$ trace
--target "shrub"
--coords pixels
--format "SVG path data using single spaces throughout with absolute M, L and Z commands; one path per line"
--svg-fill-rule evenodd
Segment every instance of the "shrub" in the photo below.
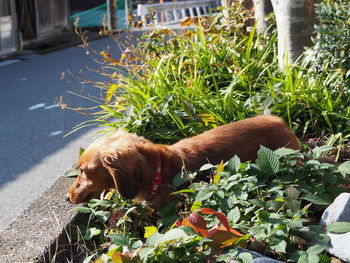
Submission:
M 323 0 L 321 3 L 316 5 L 316 11 L 319 21 L 319 25 L 315 27 L 317 35 L 315 39 L 314 38 L 315 46 L 311 49 L 316 60 L 315 66 L 317 65 L 318 72 L 328 74 L 333 71 L 337 71 L 346 81 L 343 85 L 347 85 L 348 89 L 350 82 L 349 83 L 350 73 L 350 2 L 346 0 Z M 336 83 L 333 88 L 342 88 L 336 86 L 342 84 Z

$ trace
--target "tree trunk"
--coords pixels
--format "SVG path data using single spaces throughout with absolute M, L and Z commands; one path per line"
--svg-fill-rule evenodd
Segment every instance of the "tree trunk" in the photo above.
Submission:
M 294 63 L 300 56 L 303 52 L 305 47 L 308 47 L 312 45 L 311 37 L 314 30 L 313 26 L 315 17 L 314 12 L 314 0 L 271 0 L 276 17 L 278 36 L 278 56 L 280 69 L 284 70 L 287 62 L 288 64 Z
M 254 19 L 255 17 L 257 31 L 260 33 L 262 33 L 267 29 L 268 25 L 267 20 L 266 22 L 265 17 L 273 11 L 271 0 L 254 0 Z

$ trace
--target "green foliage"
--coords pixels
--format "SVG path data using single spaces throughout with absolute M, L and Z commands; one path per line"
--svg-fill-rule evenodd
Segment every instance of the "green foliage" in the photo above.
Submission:
M 226 252 L 218 258 L 218 262 L 227 262 L 234 257 L 240 262 L 250 262 L 251 254 L 239 250 L 238 246 L 247 247 L 285 261 L 302 262 L 324 262 L 328 260 L 325 250 L 329 239 L 325 231 L 336 233 L 350 232 L 349 223 L 343 222 L 331 224 L 324 229 L 319 225 L 312 225 L 312 222 L 318 222 L 321 212 L 341 191 L 345 190 L 337 185 L 348 182 L 349 170 L 339 168 L 332 164 L 322 163 L 312 158 L 312 154 L 302 154 L 292 149 L 281 149 L 273 151 L 261 146 L 256 163 L 241 163 L 236 155 L 225 164 L 205 166 L 201 169 L 221 176 L 210 182 L 196 182 L 191 184 L 190 188 L 174 193 L 179 199 L 163 207 L 157 216 L 153 214 L 143 206 L 124 201 L 113 193 L 109 193 L 106 200 L 93 200 L 88 203 L 88 207 L 77 208 L 79 212 L 91 213 L 90 223 L 83 236 L 85 240 L 96 239 L 105 244 L 95 253 L 100 256 L 97 262 L 113 262 L 115 255 L 126 257 L 128 261 L 120 262 L 204 262 L 227 247 Z M 301 163 L 296 162 L 296 158 L 307 160 Z M 174 182 L 178 186 L 178 179 L 174 177 Z M 348 163 L 342 165 L 347 168 Z
M 341 105 L 349 105 L 350 67 L 350 2 L 347 0 L 323 0 L 316 4 L 316 11 L 319 22 L 317 26 L 315 26 L 316 36 L 314 40 L 315 45 L 306 52 L 306 62 L 309 69 L 309 73 L 313 80 L 318 83 L 322 83 L 328 87 L 323 93 L 324 98 L 320 99 L 321 103 L 328 104 L 329 107 L 324 108 L 320 113 L 319 118 L 323 118 L 328 127 L 331 132 L 341 132 L 346 135 L 349 134 L 349 123 L 350 111 L 348 107 L 338 107 Z
M 338 186 L 348 182 L 349 162 L 343 163 L 338 167 L 315 160 L 334 150 L 333 146 L 338 139 L 340 143 L 350 134 L 349 81 L 349 35 L 348 2 L 327 0 L 316 7 L 321 22 L 312 55 L 316 60 L 308 61 L 307 66 L 289 65 L 284 73 L 278 71 L 277 54 L 277 38 L 275 33 L 265 36 L 257 35 L 254 26 L 248 34 L 245 30 L 246 15 L 240 8 L 232 9 L 228 17 L 219 12 L 215 18 L 200 24 L 197 30 L 178 33 L 167 30 L 154 31 L 142 37 L 136 46 L 129 46 L 117 60 L 105 51 L 98 52 L 103 64 L 101 71 L 108 81 L 95 83 L 102 92 L 101 100 L 95 99 L 98 110 L 93 114 L 94 119 L 80 125 L 77 129 L 94 123 L 112 129 L 122 127 L 156 141 L 169 143 L 225 123 L 262 113 L 271 113 L 281 116 L 300 136 L 308 132 L 313 135 L 339 133 L 330 137 L 329 146 L 315 147 L 308 155 L 289 149 L 280 149 L 275 151 L 262 147 L 259 151 L 256 163 L 242 163 L 236 155 L 224 165 L 207 164 L 198 171 L 179 175 L 174 178 L 174 190 L 203 172 L 213 173 L 211 182 L 198 182 L 190 184 L 189 188 L 174 192 L 175 199 L 164 207 L 155 216 L 144 204 L 136 205 L 110 192 L 104 200 L 93 200 L 77 210 L 90 215 L 89 225 L 81 226 L 83 239 L 98 243 L 97 248 L 85 262 L 98 258 L 95 262 L 203 262 L 226 249 L 227 254 L 222 254 L 217 258 L 217 262 L 228 262 L 233 257 L 242 262 L 250 262 L 252 258 L 249 252 L 240 253 L 236 246 L 246 246 L 284 261 L 299 262 L 330 262 L 324 251 L 329 240 L 325 231 L 340 233 L 350 231 L 347 223 L 332 224 L 325 229 L 312 223 L 318 220 L 322 211 L 343 189 Z
M 350 2 L 347 0 L 323 0 L 318 4 L 316 6 L 316 11 L 319 20 L 319 24 L 316 28 L 317 35 L 315 39 L 314 38 L 315 45 L 312 49 L 313 54 L 317 67 L 319 73 L 328 74 L 333 71 L 335 71 L 342 76 L 345 81 L 343 85 L 339 83 L 332 84 L 334 89 L 338 89 L 345 88 L 342 86 L 346 84 L 347 89 L 350 84 L 349 80 L 350 76 Z
M 300 135 L 310 133 L 316 136 L 322 134 L 343 133 L 345 138 L 349 133 L 350 108 L 346 107 L 350 102 L 350 94 L 346 89 L 344 78 L 336 72 L 328 72 L 321 76 L 310 74 L 310 68 L 320 63 L 312 62 L 304 67 L 296 65 L 287 66 L 285 73 L 279 72 L 277 60 L 277 33 L 258 35 L 253 27 L 249 33 L 245 29 L 244 23 L 247 19 L 239 7 L 230 11 L 229 19 L 225 19 L 223 13 L 219 12 L 215 18 L 206 22 L 193 31 L 174 32 L 170 30 L 156 30 L 141 37 L 135 47 L 128 43 L 128 47 L 119 58 L 113 58 L 105 51 L 97 52 L 103 65 L 100 71 L 108 79 L 104 82 L 97 82 L 96 85 L 102 92 L 101 102 L 96 101 L 98 110 L 93 114 L 94 119 L 82 124 L 78 128 L 94 123 L 107 128 L 117 128 L 122 127 L 158 142 L 170 143 L 184 137 L 190 136 L 219 125 L 263 113 L 272 113 L 282 117 Z M 343 12 L 340 7 L 337 12 Z

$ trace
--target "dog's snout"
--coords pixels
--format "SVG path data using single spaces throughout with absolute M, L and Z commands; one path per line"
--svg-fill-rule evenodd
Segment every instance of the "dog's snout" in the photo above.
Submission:
M 70 198 L 69 194 L 66 194 L 65 196 L 65 200 L 69 202 L 70 202 Z

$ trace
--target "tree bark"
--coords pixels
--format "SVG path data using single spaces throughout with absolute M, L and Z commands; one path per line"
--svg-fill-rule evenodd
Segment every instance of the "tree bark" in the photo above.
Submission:
M 285 70 L 286 63 L 290 64 L 295 62 L 303 52 L 306 47 L 312 46 L 311 36 L 314 30 L 313 24 L 315 19 L 314 8 L 314 0 L 271 0 L 276 17 L 278 36 L 278 53 L 279 65 L 281 70 Z
M 265 17 L 273 11 L 271 0 L 254 0 L 254 16 L 256 23 L 256 28 L 259 33 L 263 33 L 268 27 L 268 24 L 266 20 L 265 21 Z

